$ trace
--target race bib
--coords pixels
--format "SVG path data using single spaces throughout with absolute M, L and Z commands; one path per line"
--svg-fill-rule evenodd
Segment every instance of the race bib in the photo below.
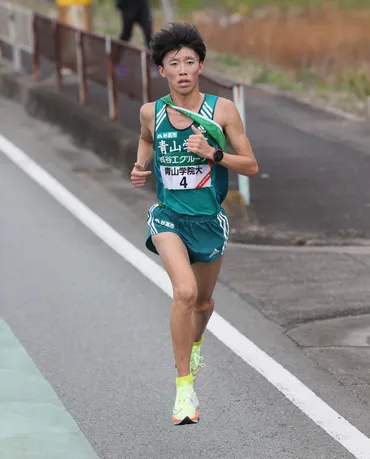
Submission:
M 160 166 L 161 175 L 164 186 L 166 189 L 175 190 L 185 190 L 209 187 L 212 186 L 211 168 L 209 164 L 202 164 L 195 166 Z

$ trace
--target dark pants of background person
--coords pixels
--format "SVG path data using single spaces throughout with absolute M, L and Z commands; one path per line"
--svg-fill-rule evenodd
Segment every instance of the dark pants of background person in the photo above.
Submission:
M 152 29 L 152 17 L 150 8 L 148 2 L 146 1 L 135 0 L 123 1 L 118 0 L 116 5 L 121 15 L 122 25 L 122 31 L 119 37 L 120 40 L 127 42 L 131 41 L 134 24 L 140 25 L 143 31 L 146 44 L 146 47 L 149 49 L 151 39 L 153 30 Z M 117 47 L 113 47 L 113 61 L 115 68 L 124 56 L 125 52 L 123 48 Z M 129 70 L 124 65 L 120 64 L 117 69 L 119 74 L 125 76 Z
M 120 36 L 120 39 L 127 42 L 131 40 L 134 25 L 136 23 L 141 26 L 143 31 L 147 48 L 149 49 L 151 39 L 152 35 L 152 19 L 151 12 L 150 8 L 148 4 L 140 4 L 141 2 L 136 6 L 124 9 L 120 8 L 121 15 L 122 19 L 122 32 Z

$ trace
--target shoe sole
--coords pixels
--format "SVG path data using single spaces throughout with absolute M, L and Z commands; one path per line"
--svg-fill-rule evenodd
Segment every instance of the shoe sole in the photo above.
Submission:
M 196 424 L 199 422 L 199 415 L 198 418 L 193 420 L 188 417 L 186 417 L 181 421 L 173 421 L 175 426 L 185 425 Z

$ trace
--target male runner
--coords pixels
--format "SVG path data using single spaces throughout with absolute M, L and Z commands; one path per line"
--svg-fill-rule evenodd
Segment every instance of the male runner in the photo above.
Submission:
M 146 245 L 148 249 L 159 255 L 172 283 L 173 291 L 173 303 L 170 318 L 172 342 L 177 371 L 176 385 L 177 390 L 172 419 L 175 425 L 197 423 L 199 419 L 197 398 L 192 386 L 201 366 L 200 347 L 205 329 L 214 309 L 213 295 L 229 233 L 228 219 L 221 205 L 228 192 L 228 168 L 239 174 L 251 176 L 257 173 L 258 167 L 239 114 L 232 101 L 199 92 L 198 80 L 203 68 L 206 50 L 202 37 L 193 25 L 176 23 L 154 35 L 151 44 L 153 59 L 162 77 L 168 80 L 170 95 L 151 103 L 144 104 L 140 111 L 141 133 L 138 147 L 137 160 L 131 173 L 132 184 L 136 187 L 143 186 L 151 172 L 145 169 L 153 158 L 157 185 L 158 203 L 150 208 L 147 219 L 149 230 Z M 226 143 L 224 132 L 235 149 L 236 156 L 225 152 Z

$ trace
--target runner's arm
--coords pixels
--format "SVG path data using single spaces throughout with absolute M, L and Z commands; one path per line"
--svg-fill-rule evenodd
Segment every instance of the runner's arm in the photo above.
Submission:
M 137 155 L 137 163 L 142 166 L 142 170 L 146 169 L 152 160 L 154 156 L 153 143 L 153 137 L 151 128 L 154 121 L 154 106 L 153 102 L 148 104 L 145 104 L 141 107 L 140 114 L 141 131 L 139 141 Z

